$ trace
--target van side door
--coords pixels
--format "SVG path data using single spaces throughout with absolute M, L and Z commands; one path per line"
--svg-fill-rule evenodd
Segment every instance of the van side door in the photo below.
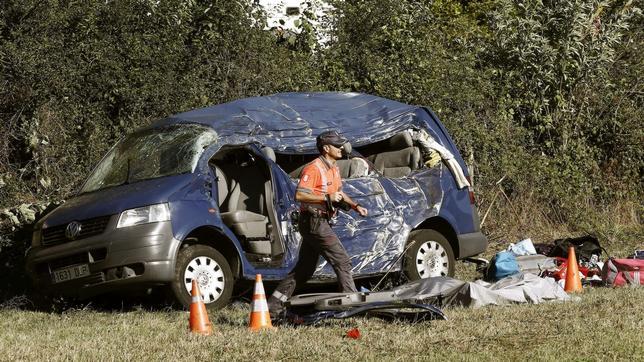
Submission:
M 354 276 L 365 275 L 384 272 L 396 261 L 406 240 L 409 230 L 403 220 L 400 208 L 396 206 L 389 196 L 378 175 L 374 175 L 351 179 L 343 179 L 343 185 L 342 190 L 353 199 L 368 210 L 368 216 L 363 218 L 355 211 L 338 211 L 333 229 L 351 258 Z M 315 275 L 319 277 L 335 277 L 335 272 L 322 258 Z

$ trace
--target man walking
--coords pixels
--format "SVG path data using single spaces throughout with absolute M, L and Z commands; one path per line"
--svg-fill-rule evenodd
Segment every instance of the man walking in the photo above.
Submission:
M 327 220 L 333 216 L 327 205 L 343 201 L 363 217 L 367 215 L 368 211 L 342 192 L 342 183 L 336 161 L 342 157 L 342 147 L 348 141 L 336 131 L 327 131 L 320 134 L 316 139 L 316 143 L 320 156 L 305 166 L 301 172 L 299 184 L 296 189 L 295 199 L 300 202 L 301 215 L 299 221 L 299 231 L 303 238 L 299 253 L 298 260 L 293 270 L 282 280 L 268 300 L 269 309 L 272 315 L 277 315 L 282 311 L 284 302 L 292 295 L 296 287 L 306 282 L 314 274 L 320 254 L 331 265 L 336 273 L 341 292 L 351 293 L 357 291 L 351 273 L 352 266 L 349 256 Z

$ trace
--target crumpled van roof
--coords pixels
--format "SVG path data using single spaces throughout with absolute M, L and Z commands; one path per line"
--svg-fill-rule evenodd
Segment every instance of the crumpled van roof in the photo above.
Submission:
M 316 153 L 315 137 L 325 130 L 336 129 L 349 139 L 353 146 L 359 146 L 387 138 L 408 128 L 415 118 L 414 114 L 421 107 L 408 105 L 388 99 L 360 93 L 336 92 L 315 92 L 311 93 L 283 93 L 267 96 L 247 98 L 174 115 L 154 123 L 152 127 L 157 127 L 180 123 L 196 123 L 208 125 L 216 131 L 222 143 L 239 144 L 257 141 L 280 152 L 289 153 L 293 152 Z

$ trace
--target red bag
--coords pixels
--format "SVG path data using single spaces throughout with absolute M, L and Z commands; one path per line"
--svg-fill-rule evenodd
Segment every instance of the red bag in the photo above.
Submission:
M 565 280 L 567 271 L 568 262 L 567 258 L 555 257 L 555 262 L 558 266 L 558 268 L 553 274 L 554 279 L 557 281 L 562 279 Z M 589 277 L 589 268 L 578 264 L 578 269 L 581 274 L 582 272 L 583 278 Z M 596 267 L 596 274 L 599 274 L 599 271 Z
M 605 264 L 602 271 L 602 278 L 607 286 L 623 286 L 627 284 L 635 286 L 644 285 L 644 260 L 638 259 L 616 259 L 610 258 Z

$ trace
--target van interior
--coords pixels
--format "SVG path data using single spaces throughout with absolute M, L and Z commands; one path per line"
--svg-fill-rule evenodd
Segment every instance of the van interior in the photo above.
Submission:
M 357 148 L 357 150 L 371 162 L 376 170 L 386 177 L 398 178 L 407 176 L 413 171 L 421 168 L 421 153 L 419 148 L 414 143 L 411 134 L 405 131 L 397 134 L 387 139 Z
M 254 153 L 250 146 L 239 146 L 235 147 L 224 147 L 211 158 L 209 164 L 216 177 L 218 195 L 218 202 L 222 220 L 236 235 L 241 242 L 247 257 L 251 262 L 262 263 L 279 263 L 284 255 L 284 246 L 280 233 L 274 208 L 274 201 L 272 179 L 270 170 L 265 160 Z M 275 157 L 271 149 L 266 148 L 262 151 L 268 157 Z
M 398 178 L 407 176 L 413 171 L 421 168 L 421 153 L 419 148 L 415 145 L 409 132 L 401 132 L 389 138 L 353 149 L 350 143 L 345 144 L 344 158 L 337 161 L 342 179 L 367 176 L 375 170 L 387 177 Z M 315 154 L 301 155 L 283 154 L 278 153 L 276 159 L 279 166 L 294 179 L 298 179 L 301 171 L 307 163 L 319 156 Z
M 209 162 L 217 181 L 218 202 L 222 220 L 235 234 L 242 243 L 247 257 L 252 263 L 279 264 L 284 255 L 284 245 L 274 209 L 273 182 L 270 169 L 265 160 L 254 152 L 249 146 L 231 146 L 223 148 L 213 156 Z M 387 177 L 399 178 L 407 176 L 421 166 L 421 151 L 414 145 L 410 132 L 401 132 L 387 139 L 353 149 L 349 143 L 345 146 L 345 153 L 351 156 L 336 161 L 343 179 L 367 176 L 375 170 Z M 316 158 L 317 154 L 300 155 L 276 153 L 271 148 L 265 147 L 261 150 L 265 157 L 274 161 L 293 179 L 297 179 L 306 164 Z

